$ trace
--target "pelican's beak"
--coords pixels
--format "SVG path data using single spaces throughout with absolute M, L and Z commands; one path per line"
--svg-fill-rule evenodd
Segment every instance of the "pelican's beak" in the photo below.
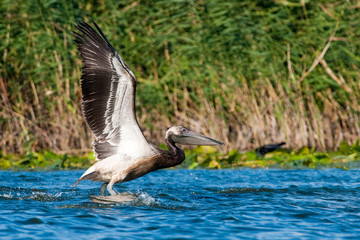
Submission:
M 188 130 L 190 131 L 188 131 L 180 136 L 173 136 L 172 138 L 175 143 L 178 143 L 186 145 L 224 145 L 223 143 L 195 132 Z

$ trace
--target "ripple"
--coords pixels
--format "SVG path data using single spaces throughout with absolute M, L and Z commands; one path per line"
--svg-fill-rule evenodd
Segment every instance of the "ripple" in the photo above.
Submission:
M 227 189 L 222 190 L 218 190 L 215 192 L 222 194 L 233 194 L 252 193 L 264 193 L 268 192 L 273 193 L 285 193 L 294 190 L 288 189 L 281 189 L 263 188 L 229 188 Z
M 56 172 L 0 172 L 0 239 L 24 238 L 53 239 L 93 238 L 98 239 L 135 238 L 176 239 L 232 239 L 243 238 L 264 239 L 305 238 L 309 239 L 324 238 L 350 238 L 357 239 L 360 235 L 360 175 L 360 171 L 344 171 L 336 170 L 298 170 L 294 171 L 274 170 L 229 170 L 213 171 L 165 170 L 155 172 L 131 182 L 116 185 L 117 189 L 135 196 L 134 200 L 129 202 L 104 204 L 91 202 L 91 196 L 98 194 L 101 183 L 85 181 L 74 190 L 70 186 L 83 172 L 60 171 Z
M 39 224 L 43 224 L 44 222 L 38 218 L 32 218 L 28 219 L 24 221 L 18 221 L 18 223 L 26 225 Z

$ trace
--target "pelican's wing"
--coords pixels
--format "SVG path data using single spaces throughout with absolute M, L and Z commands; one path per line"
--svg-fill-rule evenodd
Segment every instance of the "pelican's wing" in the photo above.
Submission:
M 130 156 L 138 154 L 146 154 L 147 151 L 152 151 L 152 148 L 146 140 L 138 124 L 135 113 L 135 102 L 136 80 L 135 76 L 109 42 L 98 26 L 94 23 L 98 31 L 94 30 L 91 26 L 83 22 L 76 24 L 76 27 L 81 33 L 74 32 L 75 39 L 81 56 L 83 64 L 81 80 L 82 96 L 82 104 L 83 114 L 90 128 L 95 135 L 94 150 L 97 159 L 102 160 L 112 155 L 119 154 Z

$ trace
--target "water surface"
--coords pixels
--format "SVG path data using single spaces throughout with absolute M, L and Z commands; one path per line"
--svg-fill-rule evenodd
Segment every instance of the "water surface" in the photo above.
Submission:
M 136 200 L 125 203 L 103 204 L 91 202 L 91 195 L 99 195 L 100 183 L 85 181 L 81 183 L 74 189 L 70 187 L 84 171 L 22 172 L 14 172 L 4 171 L 0 172 L 0 239 L 104 239 L 136 238 L 145 239 L 316 239 L 321 238 L 332 239 L 347 238 L 360 239 L 360 170 L 345 171 L 337 169 L 319 170 L 249 170 L 163 170 L 151 173 L 139 179 L 116 185 L 117 192 L 126 192 L 136 195 Z

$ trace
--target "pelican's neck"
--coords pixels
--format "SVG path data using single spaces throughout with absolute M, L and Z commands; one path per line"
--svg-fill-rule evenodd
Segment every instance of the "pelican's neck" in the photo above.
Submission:
M 161 159 L 161 165 L 160 163 L 161 168 L 172 167 L 177 165 L 181 163 L 185 160 L 185 155 L 184 151 L 176 146 L 174 141 L 169 137 L 166 137 L 165 140 L 166 146 L 167 144 L 168 151 L 165 151 L 168 153 L 166 157 Z

